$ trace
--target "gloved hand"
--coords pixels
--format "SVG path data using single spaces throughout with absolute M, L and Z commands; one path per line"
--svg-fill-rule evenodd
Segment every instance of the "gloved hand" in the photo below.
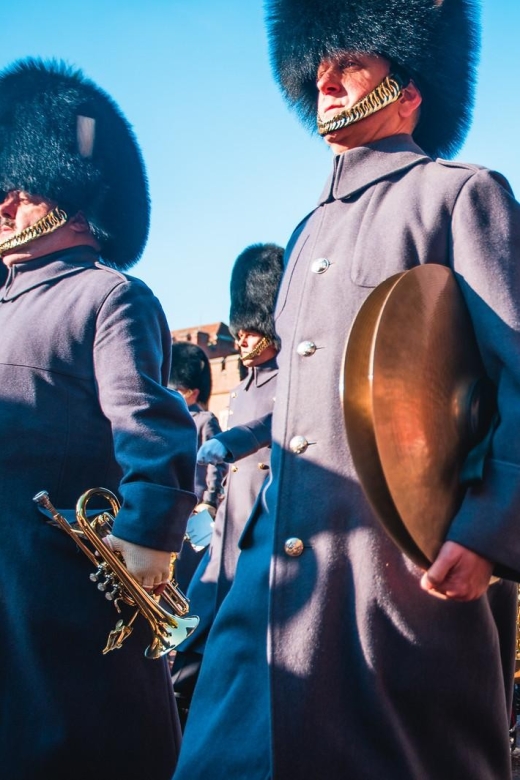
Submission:
M 205 502 L 201 502 L 194 507 L 193 513 L 198 513 L 207 510 L 210 515 L 214 520 L 216 513 L 216 507 L 211 504 Z
M 197 462 L 203 465 L 212 464 L 216 465 L 225 462 L 226 459 L 230 454 L 226 447 L 216 438 L 211 438 L 204 443 L 199 449 L 197 455 Z
M 153 591 L 168 582 L 172 575 L 175 556 L 169 552 L 161 551 L 137 545 L 121 539 L 113 535 L 107 535 L 104 540 L 111 550 L 120 552 L 128 570 L 145 589 Z

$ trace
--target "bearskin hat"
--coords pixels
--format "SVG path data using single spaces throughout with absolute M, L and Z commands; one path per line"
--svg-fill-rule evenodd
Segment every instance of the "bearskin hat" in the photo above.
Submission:
M 0 74 L 0 191 L 21 190 L 56 202 L 71 217 L 81 210 L 101 247 L 101 256 L 105 263 L 120 269 L 128 268 L 139 259 L 146 243 L 149 226 L 149 204 L 147 180 L 141 153 L 130 125 L 112 99 L 78 70 L 73 69 L 62 62 L 36 60 L 30 58 L 15 63 Z
M 248 246 L 236 259 L 232 272 L 230 286 L 230 331 L 235 338 L 239 330 L 252 330 L 269 338 L 278 345 L 274 324 L 274 310 L 279 286 L 283 271 L 283 260 L 284 250 L 276 244 L 268 243 Z
M 172 353 L 170 374 L 168 384 L 171 389 L 175 389 L 199 390 L 198 400 L 205 405 L 210 398 L 212 383 L 210 362 L 204 351 L 196 345 L 188 342 L 173 342 L 172 347 Z
M 317 102 L 316 74 L 321 60 L 332 57 L 342 51 L 379 54 L 390 60 L 394 67 L 414 80 L 422 94 L 421 116 L 413 138 L 431 156 L 453 157 L 463 142 L 471 122 L 476 76 L 476 65 L 480 42 L 480 28 L 476 0 L 267 0 L 267 21 L 273 71 L 286 99 L 305 125 L 315 130 Z

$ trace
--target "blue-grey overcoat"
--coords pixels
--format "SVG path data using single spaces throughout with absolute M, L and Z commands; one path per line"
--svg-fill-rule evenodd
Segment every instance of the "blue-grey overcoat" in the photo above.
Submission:
M 180 733 L 166 660 L 146 660 L 142 653 L 152 637 L 146 620 L 138 617 L 134 632 L 120 650 L 102 655 L 108 633 L 118 618 L 114 608 L 88 579 L 93 565 L 64 532 L 48 524 L 31 499 L 44 488 L 57 508 L 70 509 L 86 489 L 102 486 L 117 492 L 123 504 L 114 524 L 114 534 L 136 544 L 169 551 L 181 548 L 187 518 L 194 504 L 195 426 L 181 396 L 167 389 L 171 337 L 159 302 L 142 282 L 99 264 L 93 250 L 81 247 L 14 265 L 0 293 L 0 522 L 0 774 L 8 780 L 114 780 L 168 779 L 175 765 Z
M 226 464 L 211 464 L 205 465 L 197 464 L 195 475 L 195 485 L 194 490 L 199 502 L 208 503 L 216 508 L 221 497 L 223 480 L 227 471 Z M 197 432 L 197 450 L 206 441 L 221 433 L 221 429 L 218 419 L 212 412 L 205 410 L 198 404 L 193 404 L 188 408 L 195 423 Z
M 185 734 L 175 780 L 247 778 L 282 780 L 501 780 L 511 777 L 508 732 L 514 649 L 516 586 L 506 580 L 492 586 L 483 598 L 467 603 L 437 600 L 419 588 L 421 572 L 403 556 L 378 525 L 360 487 L 345 435 L 338 386 L 345 343 L 355 316 L 371 290 L 389 276 L 422 263 L 444 263 L 454 268 L 470 311 L 487 371 L 497 385 L 501 422 L 495 433 L 483 483 L 468 492 L 448 537 L 513 570 L 520 571 L 520 333 L 520 208 L 502 177 L 474 166 L 430 160 L 407 136 L 397 136 L 336 156 L 332 173 L 316 209 L 298 226 L 288 248 L 288 262 L 277 302 L 276 329 L 282 341 L 273 425 L 272 480 L 265 494 L 267 508 L 244 532 L 235 581 L 219 612 L 210 635 Z M 285 544 L 291 536 L 304 542 L 302 554 L 293 558 Z M 315 351 L 299 346 L 312 340 Z
M 238 544 L 241 534 L 270 471 L 271 441 L 270 418 L 275 400 L 277 369 L 276 357 L 265 363 L 250 369 L 246 378 L 233 389 L 230 395 L 228 414 L 228 429 L 215 437 L 228 449 L 230 466 L 224 481 L 224 497 L 217 512 L 211 543 L 192 580 L 188 593 L 192 611 L 200 617 L 199 626 L 181 646 L 180 651 L 203 653 L 206 639 L 216 613 L 234 579 L 239 550 Z M 181 659 L 175 662 L 179 668 Z M 263 419 L 268 418 L 267 426 Z
M 194 490 L 198 502 L 207 503 L 216 509 L 221 498 L 223 480 L 227 471 L 227 464 L 197 464 L 195 474 L 195 483 Z M 175 578 L 182 591 L 186 593 L 193 575 L 204 554 L 204 550 L 196 551 L 186 539 L 175 565 Z M 221 428 L 217 417 L 211 412 L 202 408 L 198 403 L 189 406 L 189 410 L 195 424 L 197 432 L 197 450 L 201 447 L 203 443 L 221 432 Z

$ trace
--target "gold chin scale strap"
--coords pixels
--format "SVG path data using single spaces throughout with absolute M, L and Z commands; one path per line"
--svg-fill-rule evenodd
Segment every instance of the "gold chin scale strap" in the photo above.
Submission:
M 244 355 L 241 355 L 241 360 L 250 360 L 255 358 L 259 356 L 266 349 L 273 343 L 271 339 L 267 337 L 263 337 L 252 351 Z
M 0 257 L 7 251 L 24 245 L 40 237 L 53 232 L 67 222 L 68 216 L 64 210 L 56 206 L 33 225 L 25 228 L 1 244 L 0 245 Z
M 318 114 L 317 120 L 318 132 L 320 136 L 324 136 L 353 124 L 375 113 L 390 104 L 398 100 L 402 93 L 403 84 L 400 78 L 394 75 L 388 75 L 377 87 L 352 107 L 344 110 L 335 115 L 329 120 L 322 122 Z

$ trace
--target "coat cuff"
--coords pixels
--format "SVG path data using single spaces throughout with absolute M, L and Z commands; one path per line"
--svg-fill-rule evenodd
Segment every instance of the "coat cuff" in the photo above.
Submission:
M 120 485 L 119 492 L 122 499 L 121 508 L 115 518 L 113 529 L 114 535 L 129 542 L 153 549 L 174 552 L 180 551 L 183 542 L 187 521 L 197 502 L 196 496 L 192 493 L 182 490 L 145 482 L 134 482 Z
M 215 438 L 219 440 L 226 448 L 231 455 L 226 458 L 226 462 L 233 462 L 241 459 L 258 451 L 265 444 L 259 441 L 250 428 L 243 426 L 236 426 L 227 431 L 217 435 Z
M 482 483 L 468 489 L 462 505 L 451 525 L 446 540 L 457 542 L 491 561 L 495 564 L 495 575 L 520 581 L 520 466 L 512 463 L 490 459 L 486 464 L 484 479 Z

